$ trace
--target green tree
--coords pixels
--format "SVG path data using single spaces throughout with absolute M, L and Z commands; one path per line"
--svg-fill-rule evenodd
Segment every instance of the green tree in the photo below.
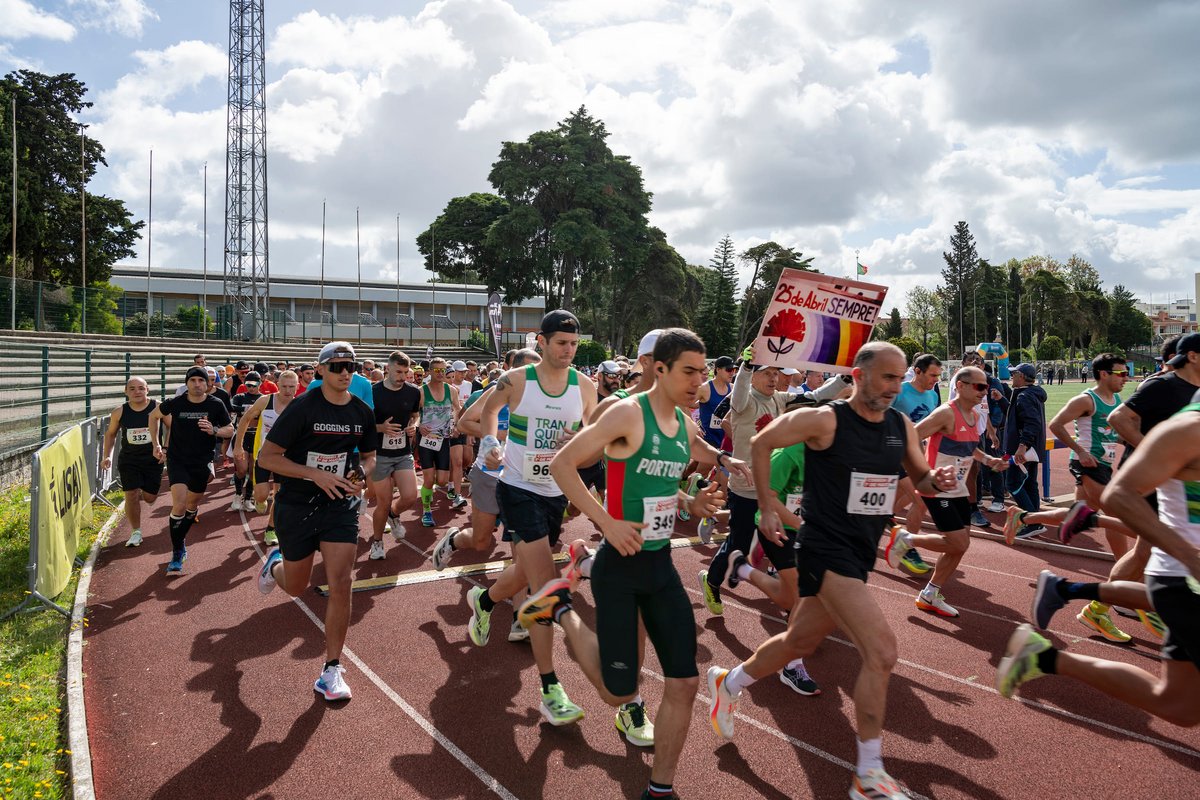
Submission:
M 481 282 L 488 286 L 488 292 L 503 289 L 508 281 L 507 264 L 497 254 L 495 244 L 488 239 L 493 225 L 509 211 L 509 204 L 501 197 L 488 193 L 473 193 L 466 196 L 451 198 L 443 211 L 429 227 L 417 236 L 418 250 L 427 257 L 427 263 L 440 280 L 474 282 Z
M 1036 355 L 1038 360 L 1047 361 L 1053 361 L 1060 360 L 1063 356 L 1065 348 L 1064 343 L 1058 336 L 1052 335 L 1048 335 L 1038 342 L 1036 349 Z
M 92 179 L 101 165 L 107 166 L 102 145 L 90 136 L 81 140 L 78 116 L 93 104 L 85 100 L 86 86 L 72 74 L 46 75 L 29 70 L 18 70 L 0 79 L 0 102 L 5 110 L 0 141 L 0 196 L 12 197 L 12 135 L 10 119 L 12 100 L 16 98 L 17 177 L 16 230 L 19 277 L 77 287 L 82 282 L 83 184 Z M 114 262 L 132 257 L 142 222 L 133 220 L 122 200 L 86 193 L 87 283 L 107 283 Z M 11 213 L 0 218 L 0 241 L 12 241 Z
M 1113 289 L 1109 297 L 1108 341 L 1124 350 L 1150 344 L 1153 336 L 1153 325 L 1149 318 L 1135 307 L 1136 297 L 1122 285 L 1118 284 Z
M 177 310 L 175 316 L 178 322 L 178 329 L 182 331 L 190 331 L 198 334 L 205 330 L 211 331 L 213 327 L 212 319 L 200 305 L 190 306 L 180 306 Z
M 948 340 L 960 355 L 968 343 L 966 327 L 970 316 L 970 296 L 980 263 L 973 236 L 966 221 L 958 221 L 950 238 L 950 252 L 942 252 L 946 266 L 942 269 L 943 287 L 943 296 L 946 302 L 944 312 L 948 326 Z
M 592 340 L 581 340 L 576 353 L 575 363 L 584 366 L 594 366 L 607 359 L 609 354 L 604 345 L 599 342 Z
M 920 353 L 926 352 L 916 340 L 907 336 L 898 336 L 887 340 L 901 349 L 905 353 L 906 363 L 911 364 L 916 355 Z
M 902 319 L 898 308 L 893 307 L 887 322 L 876 327 L 879 332 L 877 337 L 887 341 L 891 341 L 904 335 Z
M 940 334 L 944 346 L 944 332 L 946 328 L 946 319 L 943 313 L 943 302 L 934 291 L 918 285 L 906 294 L 905 315 L 909 322 L 910 335 L 919 340 L 923 352 L 933 352 L 931 337 Z
M 705 290 L 701 302 L 701 311 L 696 330 L 703 340 L 709 353 L 716 355 L 733 354 L 745 340 L 736 340 L 738 319 L 735 295 L 737 284 L 737 274 L 733 242 L 727 234 L 718 244 L 710 261 L 711 267 L 706 278 Z
M 1102 281 L 1098 272 L 1088 261 L 1076 254 L 1072 254 L 1063 267 L 1063 277 L 1072 290 L 1076 292 L 1094 291 L 1098 292 L 1102 291 Z
M 761 324 L 773 292 L 784 268 L 808 271 L 816 271 L 811 267 L 812 257 L 805 258 L 800 252 L 792 248 L 785 248 L 772 240 L 743 251 L 738 257 L 741 262 L 752 267 L 752 277 L 743 297 L 741 321 L 737 337 L 739 342 L 749 341 L 755 334 Z

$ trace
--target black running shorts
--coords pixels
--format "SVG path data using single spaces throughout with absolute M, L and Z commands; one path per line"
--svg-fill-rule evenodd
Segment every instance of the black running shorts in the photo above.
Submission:
M 188 491 L 195 494 L 203 493 L 212 477 L 209 462 L 195 463 L 189 463 L 174 461 L 168 458 L 167 463 L 168 485 L 186 484 Z
M 930 513 L 930 517 L 940 533 L 968 529 L 970 525 L 972 507 L 968 497 L 921 497 Z
M 449 471 L 451 466 L 450 451 L 450 444 L 448 439 L 443 439 L 440 448 L 436 450 L 420 446 L 416 447 L 418 461 L 422 469 L 433 469 L 439 471 Z
M 586 487 L 594 489 L 602 495 L 606 492 L 606 472 L 605 461 L 602 459 L 595 464 L 578 470 L 581 479 Z
M 287 561 L 300 561 L 318 551 L 322 542 L 356 544 L 359 534 L 359 520 L 362 509 L 362 500 L 357 496 L 330 501 L 327 497 L 318 497 L 309 502 L 294 502 L 281 496 L 276 501 L 274 510 L 276 530 L 282 555 Z
M 1112 467 L 1098 461 L 1096 467 L 1083 467 L 1077 459 L 1070 459 L 1068 465 L 1069 470 L 1075 480 L 1075 486 L 1081 486 L 1083 477 L 1089 478 L 1094 482 L 1105 487 L 1111 480 L 1112 476 Z
M 1190 661 L 1200 668 L 1200 595 L 1192 591 L 1184 577 L 1171 577 L 1146 575 L 1145 580 L 1152 604 L 1168 629 L 1161 650 L 1162 658 L 1177 661 Z
M 564 496 L 548 497 L 517 487 L 511 486 L 500 479 L 496 490 L 497 502 L 504 522 L 506 534 L 515 542 L 531 542 L 547 538 L 551 547 L 558 545 L 565 513 L 568 502 Z
M 139 490 L 154 495 L 158 494 L 161 488 L 163 469 L 163 465 L 156 462 L 148 464 L 118 464 L 117 470 L 122 488 L 126 492 Z
M 870 559 L 863 559 L 847 548 L 827 541 L 812 525 L 807 524 L 799 531 L 799 546 L 796 551 L 799 593 L 801 597 L 816 596 L 819 592 L 826 572 L 830 571 L 842 576 L 866 582 L 874 567 L 875 555 L 873 549 Z

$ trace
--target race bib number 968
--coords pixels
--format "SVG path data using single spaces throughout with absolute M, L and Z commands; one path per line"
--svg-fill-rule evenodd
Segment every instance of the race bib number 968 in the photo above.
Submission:
M 523 479 L 531 484 L 548 485 L 554 483 L 550 467 L 556 451 L 541 451 L 527 450 L 524 455 Z

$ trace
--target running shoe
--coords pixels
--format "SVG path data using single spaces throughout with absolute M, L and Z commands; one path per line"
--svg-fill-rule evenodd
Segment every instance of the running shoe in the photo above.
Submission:
M 922 591 L 916 599 L 915 604 L 918 609 L 944 617 L 955 618 L 959 616 L 959 611 L 945 601 L 944 595 L 940 592 L 933 594 Z
M 1031 524 L 1023 527 L 1016 533 L 1016 538 L 1022 540 L 1027 540 L 1045 533 L 1047 530 L 1045 526 L 1040 524 Z
M 907 532 L 899 525 L 893 525 L 885 551 L 885 560 L 890 568 L 899 569 L 906 554 L 913 549 L 908 540 Z
M 900 563 L 902 568 L 914 576 L 921 576 L 926 574 L 931 571 L 932 566 L 923 560 L 919 552 L 914 548 L 909 550 Z
M 741 565 L 745 564 L 749 564 L 749 561 L 741 551 L 735 550 L 730 553 L 729 560 L 729 566 L 727 574 L 727 586 L 731 589 L 735 589 L 740 583 L 742 579 L 738 577 L 738 570 Z
M 508 641 L 514 643 L 525 642 L 530 639 L 529 631 L 521 626 L 518 620 L 514 619 L 512 623 L 507 637 Z
M 268 546 L 276 546 L 278 543 L 278 537 L 274 528 L 267 527 L 264 532 L 264 544 Z
M 1030 618 L 1037 629 L 1043 630 L 1047 629 L 1054 614 L 1066 605 L 1066 601 L 1059 595 L 1058 588 L 1065 580 L 1049 570 L 1042 570 L 1039 575 L 1036 589 L 1031 608 Z
M 646 788 L 641 796 L 641 800 L 680 800 L 680 798 L 673 792 L 669 795 L 665 797 L 652 797 L 649 792 L 649 788 Z
M 459 531 L 459 527 L 451 527 L 438 543 L 435 548 L 432 555 L 432 564 L 437 571 L 443 571 L 445 567 L 449 564 L 454 552 L 453 543 L 453 538 Z
M 421 518 L 421 524 L 425 527 L 435 527 L 435 522 L 431 511 L 424 511 Z
M 546 584 L 535 594 L 530 596 L 520 607 L 518 613 L 518 620 L 523 627 L 528 628 L 535 624 L 549 625 L 553 623 L 557 607 L 571 608 L 569 582 L 560 577 L 552 580 Z
M 982 513 L 977 507 L 971 514 L 971 524 L 979 528 L 987 528 L 991 527 L 991 522 Z
M 615 718 L 615 727 L 626 739 L 630 744 L 640 747 L 652 747 L 654 743 L 654 726 L 646 714 L 644 703 L 640 702 L 632 702 L 621 706 L 617 710 Z
M 370 546 L 369 560 L 383 560 L 386 558 L 386 554 L 382 540 L 372 540 Z
M 339 664 L 324 668 L 320 676 L 314 683 L 314 691 L 321 695 L 328 701 L 349 700 L 353 694 L 342 676 L 346 669 Z
M 567 695 L 559 683 L 550 684 L 549 690 L 542 692 L 542 700 L 539 710 L 542 716 L 551 724 L 555 726 L 561 726 L 573 723 L 585 717 L 583 709 L 570 701 Z
M 388 533 L 392 531 L 393 527 L 391 523 L 391 517 L 390 514 L 385 522 L 384 529 L 384 533 Z
M 815 696 L 821 694 L 821 690 L 817 683 L 811 678 L 802 662 L 795 668 L 786 667 L 779 673 L 781 682 L 797 693 L 806 696 Z
M 1061 524 L 1058 533 L 1058 538 L 1061 543 L 1067 544 L 1080 532 L 1094 526 L 1097 520 L 1095 511 L 1082 501 L 1077 501 L 1071 506 Z
M 260 571 L 258 578 L 258 589 L 263 595 L 268 594 L 276 587 L 277 583 L 272 570 L 274 566 L 282 561 L 282 555 L 279 549 L 272 549 L 268 554 L 264 564 Z
M 134 529 L 130 535 L 125 544 L 126 547 L 137 547 L 141 545 L 143 540 L 143 536 L 140 529 Z
M 989 512 L 998 514 L 1006 512 L 1006 507 L 1003 501 L 993 501 L 988 507 Z
M 732 740 L 734 732 L 734 722 L 737 702 L 740 696 L 732 696 L 724 685 L 730 671 L 716 666 L 711 666 L 707 673 L 708 686 L 710 697 L 710 720 L 714 731 L 721 739 Z
M 265 502 L 259 503 L 255 502 L 254 507 L 255 511 L 260 514 L 263 514 L 267 513 L 268 507 L 268 503 L 264 501 Z
M 715 526 L 715 519 L 710 517 L 701 519 L 697 526 L 697 532 L 700 542 L 705 545 L 710 544 L 712 540 L 712 536 Z
M 568 581 L 572 592 L 576 591 L 580 581 L 586 579 L 581 569 L 582 562 L 593 556 L 592 551 L 587 547 L 583 540 L 579 539 L 572 542 L 569 547 L 568 554 L 568 563 L 563 573 L 563 577 Z
M 864 776 L 855 775 L 849 794 L 851 800 L 906 800 L 909 796 L 904 790 L 899 782 L 886 773 L 882 768 L 869 769 Z
M 487 644 L 490 634 L 490 618 L 491 612 L 483 610 L 480 604 L 480 599 L 486 590 L 482 587 L 476 586 L 469 589 L 467 596 L 468 603 L 471 609 L 470 619 L 468 625 L 468 631 L 471 642 L 477 646 L 483 646 Z
M 175 555 L 168 563 L 166 570 L 167 576 L 182 575 L 182 560 Z
M 1112 621 L 1107 611 L 1100 611 L 1096 609 L 1094 603 L 1089 603 L 1077 617 L 1078 621 L 1091 628 L 1108 641 L 1123 644 L 1128 643 L 1132 640 L 1131 636 L 1118 628 Z
M 1007 509 L 1007 517 L 1003 529 L 1003 533 L 1005 541 L 1008 545 L 1012 545 L 1016 539 L 1017 531 L 1023 526 L 1023 518 L 1027 512 L 1016 505 Z
M 718 587 L 713 587 L 708 581 L 708 570 L 701 570 L 698 574 L 699 581 L 701 586 L 705 603 L 711 614 L 720 616 L 723 615 L 723 604 L 720 598 Z
M 235 496 L 232 501 L 228 511 L 233 512 L 246 510 L 243 504 L 243 500 L 241 496 Z
M 996 687 L 1002 697 L 1011 698 L 1016 688 L 1026 682 L 1044 675 L 1038 665 L 1038 654 L 1050 649 L 1051 643 L 1039 634 L 1026 622 L 1017 627 L 1008 640 L 1005 653 L 997 666 Z
M 388 521 L 391 526 L 391 532 L 394 539 L 398 544 L 406 538 L 406 530 L 400 521 L 399 517 L 389 514 Z
M 1167 629 L 1160 616 L 1156 612 L 1150 611 L 1136 610 L 1137 616 L 1145 627 L 1154 635 L 1160 639 L 1165 638 Z

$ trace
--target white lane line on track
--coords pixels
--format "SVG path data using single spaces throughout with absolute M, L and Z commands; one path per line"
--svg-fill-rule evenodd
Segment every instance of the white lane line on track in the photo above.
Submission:
M 1015 700 L 1027 706 L 1062 716 L 1087 725 L 1091 725 L 1159 747 L 1172 750 L 1192 757 L 1200 759 L 1200 751 L 1173 742 L 1142 734 L 1114 725 L 1036 701 L 1017 696 Z M 896 663 L 930 674 L 997 696 L 999 692 L 991 686 L 956 676 L 931 667 L 898 657 Z M 766 613 L 725 599 L 724 606 L 780 623 L 786 627 L 786 621 L 781 617 Z M 853 642 L 830 635 L 828 639 L 854 649 Z M 704 601 L 701 591 L 685 587 L 686 591 Z
M 408 703 L 348 647 L 343 647 L 343 655 L 356 667 L 389 699 L 432 738 L 473 774 L 489 790 L 505 800 L 520 800 L 496 779 Z M 265 560 L 265 555 L 249 525 L 243 512 L 238 512 L 243 532 L 255 550 L 260 562 Z M 324 635 L 325 625 L 301 598 L 290 598 Z

